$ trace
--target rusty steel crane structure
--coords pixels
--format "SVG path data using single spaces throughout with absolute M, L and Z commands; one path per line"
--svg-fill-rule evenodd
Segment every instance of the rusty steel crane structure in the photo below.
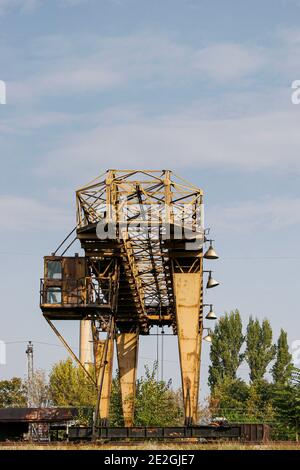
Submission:
M 200 365 L 203 322 L 203 258 L 213 259 L 218 258 L 211 243 L 207 251 L 203 252 L 208 233 L 204 228 L 203 191 L 167 170 L 156 171 L 140 170 L 115 170 L 111 169 L 76 191 L 77 220 L 75 237 L 60 256 L 56 252 L 44 258 L 44 277 L 41 281 L 40 302 L 43 315 L 73 357 L 83 368 L 98 390 L 95 425 L 108 423 L 113 366 L 114 341 L 116 345 L 125 426 L 133 426 L 136 376 L 140 335 L 148 335 L 154 325 L 171 327 L 178 340 L 185 419 L 186 425 L 197 424 Z M 54 325 L 53 320 L 81 320 L 81 352 L 79 359 Z M 85 256 L 63 256 L 75 239 L 80 241 Z M 84 357 L 84 351 L 88 349 L 89 331 L 92 337 L 94 368 L 90 367 Z M 207 288 L 218 285 L 209 271 Z M 211 308 L 206 318 L 211 320 L 216 318 Z M 63 243 L 67 244 L 72 232 Z

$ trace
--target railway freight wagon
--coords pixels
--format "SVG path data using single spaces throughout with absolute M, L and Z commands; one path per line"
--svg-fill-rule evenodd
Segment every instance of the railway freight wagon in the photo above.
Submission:
M 20 441 L 31 438 L 36 441 L 50 441 L 51 430 L 61 430 L 66 432 L 69 425 L 72 424 L 78 415 L 78 410 L 75 408 L 0 408 L 0 441 Z
M 269 441 L 270 437 L 270 426 L 266 424 L 252 423 L 244 423 L 237 425 L 240 429 L 240 439 L 241 441 L 250 442 L 261 442 L 265 443 Z
M 0 441 L 21 441 L 30 438 L 36 441 L 54 441 L 59 438 L 57 431 L 63 431 L 59 434 L 69 441 L 88 441 L 92 439 L 92 428 L 75 425 L 80 410 L 74 408 L 1 408 L 0 413 Z M 152 426 L 142 427 L 98 427 L 96 438 L 107 441 L 127 439 L 136 440 L 167 440 L 182 439 L 229 440 L 237 440 L 245 442 L 268 442 L 270 426 L 263 424 L 247 424 L 229 424 L 218 426 L 200 426 L 156 427 Z

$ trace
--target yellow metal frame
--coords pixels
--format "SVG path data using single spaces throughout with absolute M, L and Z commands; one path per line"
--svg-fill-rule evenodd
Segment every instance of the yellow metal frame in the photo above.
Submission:
M 83 319 L 89 319 L 94 325 L 94 341 L 95 363 L 98 369 L 97 385 L 101 398 L 97 412 L 101 418 L 108 419 L 109 393 L 111 381 L 113 353 L 111 336 L 106 346 L 99 341 L 98 331 L 108 331 L 112 317 L 114 322 L 121 384 L 123 409 L 126 425 L 133 425 L 135 387 L 139 334 L 148 334 L 153 325 L 171 325 L 178 336 L 186 423 L 196 423 L 199 389 L 203 300 L 202 271 L 204 231 L 203 208 L 203 191 L 168 170 L 123 170 L 111 169 L 76 191 L 77 223 L 77 236 L 84 250 L 90 277 L 96 278 L 100 288 L 105 279 L 112 279 L 113 301 L 108 309 L 104 296 L 104 304 L 90 308 L 88 315 L 84 305 L 80 311 Z M 97 227 L 99 223 L 104 227 L 114 224 L 116 236 L 101 240 L 97 235 Z M 127 398 L 132 395 L 132 402 Z

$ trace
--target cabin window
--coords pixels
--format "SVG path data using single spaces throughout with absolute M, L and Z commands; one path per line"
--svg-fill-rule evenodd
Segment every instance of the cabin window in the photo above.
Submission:
M 49 287 L 47 290 L 47 303 L 52 304 L 60 304 L 62 301 L 62 295 L 61 288 L 59 287 Z
M 48 261 L 47 268 L 47 275 L 48 279 L 62 279 L 62 265 L 61 261 L 55 260 L 54 261 L 52 260 L 53 261 Z

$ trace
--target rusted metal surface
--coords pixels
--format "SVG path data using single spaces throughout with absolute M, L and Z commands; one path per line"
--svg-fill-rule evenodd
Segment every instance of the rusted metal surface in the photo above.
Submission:
M 118 360 L 120 382 L 122 405 L 124 421 L 125 426 L 133 426 L 135 397 L 138 353 L 139 339 L 138 330 L 130 332 L 122 332 L 116 335 L 116 340 Z
M 208 426 L 182 427 L 102 427 L 97 429 L 97 438 L 102 439 L 146 439 L 144 440 L 153 439 L 189 439 L 194 438 L 201 439 L 239 439 L 241 434 L 241 429 L 239 425 L 235 425 L 233 426 L 218 426 L 220 427 Z M 68 431 L 68 436 L 69 440 L 89 440 L 92 436 L 92 431 L 90 427 L 70 427 Z
M 200 343 L 202 338 L 200 338 L 200 320 L 199 316 L 202 284 L 202 277 L 200 272 L 196 273 L 174 273 L 174 279 L 176 306 L 176 312 L 177 330 L 181 370 L 183 395 L 186 424 L 190 425 L 197 422 L 199 370 L 200 364 Z
M 248 442 L 267 443 L 269 440 L 270 428 L 267 424 L 254 423 L 252 424 L 234 424 L 223 426 L 202 426 L 168 427 L 102 427 L 98 429 L 98 438 L 105 439 L 161 439 L 174 439 L 178 438 L 183 439 L 195 438 L 199 439 L 214 440 L 224 439 L 237 440 L 241 442 Z M 87 427 L 69 427 L 69 440 L 89 440 L 91 437 L 91 428 Z
M 40 302 L 43 315 L 75 360 L 80 362 L 90 376 L 81 356 L 80 361 L 65 340 L 54 326 L 51 320 L 73 320 L 90 321 L 94 327 L 93 342 L 100 341 L 100 332 L 106 332 L 111 318 L 114 318 L 116 332 L 123 334 L 136 332 L 135 345 L 130 353 L 122 354 L 120 336 L 117 340 L 124 417 L 126 424 L 132 424 L 139 335 L 148 335 L 153 325 L 173 327 L 173 334 L 179 335 L 180 362 L 182 377 L 186 424 L 197 423 L 203 304 L 202 287 L 202 270 L 204 233 L 203 218 L 203 191 L 168 170 L 120 170 L 112 169 L 76 191 L 77 211 L 76 235 L 84 252 L 84 257 L 67 257 L 55 255 L 45 257 L 44 277 L 41 281 Z M 54 262 L 61 263 L 61 272 L 52 277 Z M 181 286 L 178 280 L 182 278 L 195 280 Z M 123 397 L 132 395 L 132 403 Z M 87 349 L 87 345 L 81 344 L 81 350 Z M 98 381 L 89 376 L 93 382 Z
M 102 380 L 102 389 L 100 402 L 99 407 L 99 417 L 102 422 L 107 422 L 109 418 L 110 400 L 111 396 L 112 378 L 113 367 L 114 347 L 114 338 L 112 337 L 108 339 L 108 342 L 106 355 L 105 359 L 105 340 L 98 340 L 96 358 L 97 383 L 100 388 L 101 384 L 101 378 Z
M 0 423 L 19 423 L 24 422 L 24 423 L 61 422 L 72 421 L 78 414 L 78 409 L 74 408 L 0 408 Z
M 239 425 L 241 428 L 241 440 L 249 442 L 268 442 L 270 439 L 270 426 L 265 424 L 249 423 L 245 423 Z
M 203 234 L 202 217 L 196 217 L 201 211 L 203 196 L 202 190 L 178 177 L 168 170 L 157 171 L 139 170 L 108 170 L 105 174 L 77 191 L 77 236 L 85 253 L 85 258 L 62 257 L 63 278 L 62 282 L 47 279 L 48 271 L 46 267 L 41 289 L 41 305 L 44 315 L 51 319 L 83 319 L 89 316 L 99 317 L 100 313 L 107 317 L 115 310 L 117 325 L 129 328 L 138 326 L 141 334 L 148 334 L 152 324 L 172 324 L 176 334 L 173 282 L 172 273 L 179 269 L 185 272 L 193 272 L 202 251 Z M 97 225 L 101 224 L 105 228 L 110 222 L 126 223 L 126 228 L 117 225 L 115 237 L 100 239 L 97 235 Z M 63 288 L 61 305 L 47 302 L 47 289 L 51 286 L 58 287 L 61 283 Z M 150 223 L 153 234 L 147 231 L 141 234 L 134 226 L 143 227 Z M 186 243 L 191 243 L 197 239 L 199 244 L 186 250 Z M 59 260 L 59 256 L 45 258 L 45 262 Z M 191 220 L 191 226 L 187 229 L 187 219 Z M 84 285 L 80 283 L 84 276 L 86 281 Z M 177 238 L 179 231 L 183 238 Z
M 80 320 L 80 327 L 79 350 L 79 357 L 80 361 L 84 366 L 88 370 L 93 363 L 93 349 L 91 321 L 87 320 Z
M 112 379 L 114 344 L 115 332 L 115 320 L 113 316 L 111 316 L 106 329 L 106 340 L 99 342 L 98 331 L 94 321 L 93 324 L 93 328 L 94 344 L 96 341 L 95 367 L 97 375 L 98 374 L 96 378 L 98 391 L 97 395 L 97 399 L 93 422 L 93 434 L 95 438 L 95 429 L 99 424 L 104 425 L 108 425 L 108 419 L 110 404 Z

